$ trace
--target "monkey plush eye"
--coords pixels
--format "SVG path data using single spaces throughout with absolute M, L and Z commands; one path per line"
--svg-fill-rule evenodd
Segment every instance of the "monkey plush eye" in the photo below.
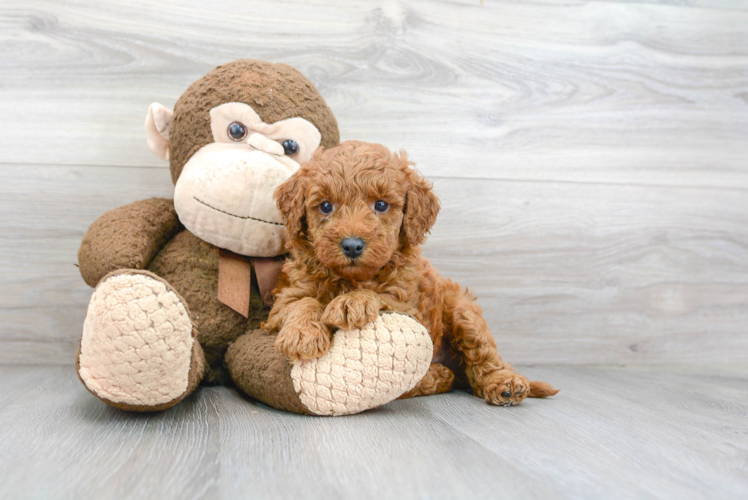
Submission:
M 388 203 L 382 200 L 378 200 L 374 205 L 374 209 L 378 212 L 382 213 L 386 212 L 389 207 Z
M 282 145 L 283 146 L 285 155 L 292 156 L 299 152 L 299 147 L 296 141 L 290 139 L 283 142 Z
M 242 123 L 238 122 L 232 122 L 228 128 L 228 134 L 230 139 L 236 142 L 241 141 L 246 138 L 247 134 L 247 129 Z
M 328 201 L 322 202 L 319 206 L 320 211 L 324 214 L 328 214 L 332 213 L 333 209 L 333 205 Z

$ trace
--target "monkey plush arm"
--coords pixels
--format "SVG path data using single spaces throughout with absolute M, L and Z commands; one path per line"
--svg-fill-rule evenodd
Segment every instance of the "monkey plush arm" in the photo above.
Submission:
M 94 287 L 107 273 L 120 269 L 145 269 L 161 247 L 182 229 L 174 207 L 173 200 L 157 198 L 151 198 L 132 203 L 112 210 L 99 217 L 89 228 L 82 241 L 78 256 L 81 275 L 88 285 Z

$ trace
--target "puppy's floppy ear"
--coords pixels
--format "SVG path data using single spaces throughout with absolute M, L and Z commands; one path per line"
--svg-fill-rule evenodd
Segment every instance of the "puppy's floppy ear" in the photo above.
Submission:
M 307 169 L 302 167 L 274 191 L 274 197 L 277 206 L 285 225 L 287 235 L 290 242 L 295 241 L 299 237 L 304 225 L 305 211 L 305 194 L 308 177 Z
M 420 173 L 409 166 L 414 164 L 408 160 L 405 151 L 400 151 L 399 156 L 403 169 L 408 174 L 409 185 L 405 197 L 404 217 L 402 229 L 409 245 L 413 246 L 423 243 L 426 235 L 435 223 L 440 207 L 439 199 L 432 190 L 432 184 L 425 179 Z

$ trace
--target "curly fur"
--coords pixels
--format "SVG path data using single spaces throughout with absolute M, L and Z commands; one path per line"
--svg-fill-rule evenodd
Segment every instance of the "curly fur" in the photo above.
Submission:
M 266 327 L 277 334 L 276 345 L 290 360 L 305 360 L 323 355 L 330 348 L 332 332 L 336 329 L 358 328 L 375 319 L 380 310 L 392 310 L 412 315 L 429 330 L 437 356 L 458 361 L 453 367 L 467 382 L 475 395 L 497 405 L 515 405 L 527 397 L 546 397 L 558 392 L 544 382 L 530 382 L 502 361 L 480 308 L 466 289 L 440 275 L 421 254 L 421 245 L 434 223 L 439 210 L 439 202 L 430 184 L 413 168 L 405 153 L 393 154 L 383 146 L 349 140 L 327 151 L 318 150 L 310 161 L 276 191 L 275 198 L 286 226 L 290 256 L 285 265 Z M 404 397 L 450 391 L 455 379 L 454 371 L 439 363 L 432 363 L 432 367 L 419 385 Z M 339 245 L 344 238 L 360 238 L 366 243 L 363 253 L 354 260 L 346 256 Z M 387 202 L 390 208 L 381 213 L 373 208 L 378 199 Z M 319 206 L 326 201 L 333 205 L 332 213 L 324 215 Z

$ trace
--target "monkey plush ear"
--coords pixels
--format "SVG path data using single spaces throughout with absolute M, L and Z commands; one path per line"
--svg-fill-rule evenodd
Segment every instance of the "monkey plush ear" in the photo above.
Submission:
M 147 134 L 147 143 L 151 151 L 158 157 L 167 161 L 169 160 L 169 132 L 173 117 L 173 112 L 159 103 L 152 103 L 148 110 L 145 123 L 145 127 Z
M 402 229 L 409 245 L 414 246 L 423 243 L 426 235 L 435 223 L 437 215 L 440 209 L 440 203 L 438 198 L 432 190 L 432 185 L 414 169 L 407 167 L 410 185 L 406 192 L 406 196 Z M 402 151 L 399 158 L 407 165 L 412 165 Z
M 279 211 L 284 222 L 289 243 L 293 243 L 299 236 L 304 226 L 305 208 L 306 170 L 303 166 L 275 190 L 274 194 L 274 198 Z

